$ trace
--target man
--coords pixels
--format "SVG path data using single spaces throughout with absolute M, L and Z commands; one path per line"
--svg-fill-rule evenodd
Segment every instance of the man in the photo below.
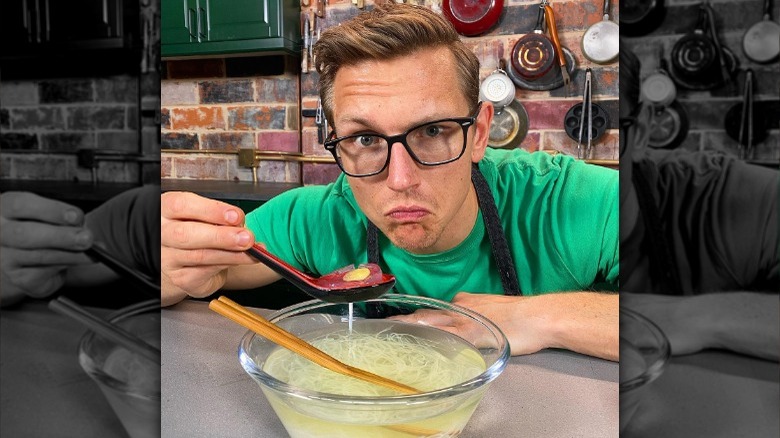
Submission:
M 100 245 L 117 260 L 151 278 L 159 277 L 159 253 L 156 249 L 159 235 L 159 225 L 154 219 L 159 208 L 158 197 L 160 189 L 156 184 L 125 191 L 85 215 L 78 207 L 27 192 L 6 192 L 0 195 L 0 305 L 4 307 L 18 303 L 26 297 L 45 298 L 65 287 L 86 287 L 106 284 L 119 278 L 113 270 L 87 256 L 84 252 L 94 245 Z
M 748 164 L 728 155 L 712 152 L 666 151 L 651 150 L 646 148 L 652 111 L 647 105 L 639 104 L 639 61 L 629 50 L 620 50 L 621 168 L 620 172 L 621 260 L 621 305 L 638 311 L 657 323 L 670 340 L 674 355 L 694 353 L 707 348 L 720 348 L 777 361 L 780 342 L 780 317 L 777 293 L 780 289 L 780 261 L 778 257 L 778 220 L 777 209 L 779 176 L 777 170 Z
M 165 193 L 162 198 L 162 262 L 163 304 L 172 304 L 188 296 L 205 297 L 220 289 L 243 289 L 267 284 L 279 277 L 243 252 L 256 240 L 295 267 L 321 275 L 350 264 L 373 260 L 397 277 L 396 292 L 437 297 L 476 310 L 496 322 L 508 336 L 513 354 L 526 354 L 553 347 L 616 360 L 618 353 L 618 295 L 590 292 L 605 283 L 615 289 L 618 271 L 617 173 L 611 170 L 585 164 L 570 157 L 486 149 L 493 108 L 488 102 L 478 103 L 479 63 L 446 20 L 426 8 L 389 2 L 323 33 L 314 49 L 320 80 L 320 93 L 326 115 L 335 129 L 326 145 L 345 174 L 329 186 L 307 187 L 282 194 L 245 217 L 237 208 L 187 193 Z M 422 313 L 411 316 L 470 338 L 469 330 L 436 314 Z

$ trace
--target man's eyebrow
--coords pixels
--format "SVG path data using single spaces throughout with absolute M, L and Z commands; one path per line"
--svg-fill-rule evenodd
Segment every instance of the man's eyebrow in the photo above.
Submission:
M 432 122 L 449 118 L 445 116 L 434 115 L 421 119 L 406 126 L 402 131 L 394 133 L 384 133 L 384 135 L 396 135 L 416 127 Z M 371 130 L 378 132 L 373 126 L 372 122 L 358 115 L 359 116 L 348 116 L 339 120 L 340 123 L 346 123 L 358 125 Z

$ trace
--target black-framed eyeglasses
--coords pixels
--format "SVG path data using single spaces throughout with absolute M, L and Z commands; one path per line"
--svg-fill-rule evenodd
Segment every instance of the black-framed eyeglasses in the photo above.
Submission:
M 337 164 L 345 174 L 354 177 L 365 177 L 379 174 L 387 168 L 390 160 L 391 146 L 396 143 L 401 143 L 415 162 L 428 166 L 437 166 L 458 160 L 466 150 L 468 129 L 475 123 L 483 102 L 479 102 L 477 108 L 472 116 L 456 118 L 449 118 L 428 122 L 414 127 L 399 135 L 389 136 L 372 133 L 361 133 L 330 139 L 324 143 L 324 147 L 333 154 Z

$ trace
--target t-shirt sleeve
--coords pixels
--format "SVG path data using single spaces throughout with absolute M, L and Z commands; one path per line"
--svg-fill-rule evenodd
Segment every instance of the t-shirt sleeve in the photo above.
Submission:
M 659 199 L 658 204 L 673 247 L 684 288 L 699 292 L 731 290 L 760 290 L 777 292 L 780 285 L 780 262 L 778 258 L 778 187 L 780 176 L 777 170 L 748 164 L 739 160 L 716 154 L 680 154 L 669 157 L 659 165 L 657 188 Z
M 617 290 L 619 274 L 619 198 L 618 173 L 613 170 L 572 160 L 562 179 L 558 181 L 559 189 L 558 198 L 553 208 L 557 210 L 555 217 L 561 234 L 557 245 L 559 257 L 583 289 L 590 290 Z
M 147 185 L 124 192 L 107 201 L 86 215 L 86 226 L 93 232 L 95 241 L 100 243 L 108 252 L 121 261 L 153 278 L 160 278 L 160 200 L 161 188 L 156 185 Z

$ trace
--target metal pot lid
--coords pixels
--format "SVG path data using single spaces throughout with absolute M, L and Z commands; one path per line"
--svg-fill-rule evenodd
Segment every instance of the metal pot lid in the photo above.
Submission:
M 529 122 L 527 113 L 523 105 L 517 100 L 513 100 L 509 105 L 505 106 L 501 112 L 495 114 L 490 127 L 488 145 L 494 148 L 506 148 L 513 149 L 518 147 L 527 135 Z
M 549 74 L 535 80 L 528 80 L 522 77 L 515 71 L 511 63 L 507 73 L 517 87 L 534 91 L 544 91 L 559 88 L 564 85 L 564 80 L 559 66 L 553 66 L 555 74 Z M 574 72 L 576 68 L 576 61 L 572 52 L 564 46 L 562 49 L 567 61 L 567 70 L 574 81 Z

